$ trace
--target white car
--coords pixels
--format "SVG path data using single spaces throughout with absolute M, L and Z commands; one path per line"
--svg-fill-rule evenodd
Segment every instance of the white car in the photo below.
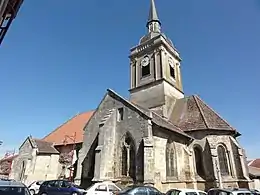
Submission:
M 28 187 L 29 190 L 31 194 L 32 195 L 38 194 L 38 193 L 40 186 L 43 182 L 44 181 L 35 181 L 31 183 Z
M 166 195 L 207 195 L 207 193 L 203 191 L 194 189 L 172 189 L 168 191 L 167 190 Z
M 111 195 L 115 193 L 116 192 L 121 191 L 121 189 L 113 183 L 111 182 L 99 182 L 97 183 L 96 183 L 91 186 L 87 189 L 86 190 L 88 195 Z

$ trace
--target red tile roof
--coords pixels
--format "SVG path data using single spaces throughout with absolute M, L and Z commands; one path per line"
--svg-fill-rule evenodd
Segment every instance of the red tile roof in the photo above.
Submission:
M 72 118 L 60 126 L 48 135 L 47 136 L 43 138 L 43 140 L 49 142 L 53 142 L 55 146 L 56 145 L 59 145 L 70 144 L 74 143 L 74 135 L 75 137 L 75 143 L 82 143 L 83 141 L 83 129 L 90 118 L 94 112 L 95 111 L 88 111 L 90 112 L 85 112 L 77 115 Z
M 249 164 L 249 166 L 253 167 L 260 168 L 260 159 L 256 159 L 252 160 Z

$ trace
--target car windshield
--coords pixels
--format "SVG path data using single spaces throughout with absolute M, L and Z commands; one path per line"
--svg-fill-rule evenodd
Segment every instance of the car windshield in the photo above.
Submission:
M 23 187 L 17 187 L 7 186 L 5 187 L 1 186 L 0 189 L 0 194 L 3 195 L 30 195 L 29 190 L 28 192 L 27 188 Z

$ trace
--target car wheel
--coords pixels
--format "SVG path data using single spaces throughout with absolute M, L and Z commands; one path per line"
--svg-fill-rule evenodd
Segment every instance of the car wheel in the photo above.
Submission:
M 77 192 L 73 192 L 72 195 L 78 195 L 78 193 Z
M 47 195 L 47 193 L 43 193 L 40 195 Z
M 30 190 L 29 190 L 31 195 L 34 195 L 35 193 L 36 192 L 32 189 Z

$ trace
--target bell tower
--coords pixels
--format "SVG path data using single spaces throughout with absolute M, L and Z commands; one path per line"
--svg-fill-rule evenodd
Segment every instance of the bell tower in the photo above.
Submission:
M 180 55 L 169 38 L 161 32 L 161 23 L 158 17 L 154 0 L 151 0 L 151 5 L 148 20 L 146 26 L 148 30 L 147 34 L 140 39 L 139 44 L 130 50 L 130 64 L 131 84 L 129 92 L 130 92 L 130 101 L 131 101 L 143 107 L 153 110 L 164 117 L 167 118 L 175 103 L 176 99 L 183 98 L 184 96 L 182 84 L 180 65 L 181 61 Z

